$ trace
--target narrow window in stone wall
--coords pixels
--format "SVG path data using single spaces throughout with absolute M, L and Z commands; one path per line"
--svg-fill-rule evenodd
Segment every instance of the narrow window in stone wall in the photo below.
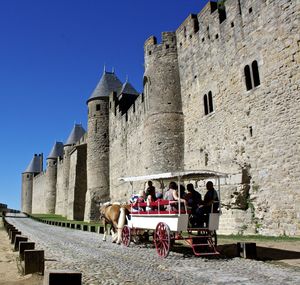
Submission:
M 244 69 L 245 78 L 246 86 L 247 90 L 248 90 L 252 89 L 252 85 L 251 78 L 250 68 L 249 65 L 246 65 Z
M 246 87 L 247 91 L 251 89 L 260 85 L 260 79 L 259 75 L 258 64 L 256 60 L 252 62 L 251 67 L 248 65 L 245 66 L 244 71 L 245 75 L 245 79 Z
M 209 110 L 210 113 L 213 112 L 213 104 L 212 93 L 210 90 L 208 93 Z
M 252 62 L 252 69 L 253 77 L 254 85 L 255 87 L 260 85 L 260 81 L 258 68 L 258 64 L 256 60 Z
M 210 90 L 208 93 L 208 96 L 205 94 L 203 98 L 204 110 L 205 115 L 209 115 L 208 114 L 213 112 L 214 111 L 213 104 L 212 92 Z
M 100 111 L 100 104 L 96 104 L 96 111 Z
M 209 114 L 208 113 L 208 104 L 207 95 L 205 94 L 203 98 L 204 107 L 205 115 Z

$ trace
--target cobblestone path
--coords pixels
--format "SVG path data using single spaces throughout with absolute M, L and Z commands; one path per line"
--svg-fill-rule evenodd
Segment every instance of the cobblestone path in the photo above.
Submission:
M 112 244 L 108 238 L 107 242 L 102 242 L 102 235 L 49 225 L 37 222 L 27 218 L 7 218 L 8 222 L 13 224 L 32 241 L 36 242 L 36 248 L 45 250 L 45 258 L 56 261 L 46 261 L 46 269 L 65 269 L 83 272 L 83 284 L 140 284 L 144 285 L 153 284 L 165 285 L 186 284 L 190 285 L 197 284 L 240 284 L 262 284 L 267 285 L 300 284 L 300 269 L 288 268 L 253 260 L 247 260 L 240 258 L 226 259 L 207 259 L 172 251 L 167 259 L 162 259 L 157 256 L 155 248 L 143 245 L 138 246 L 133 244 L 128 248 L 121 245 Z

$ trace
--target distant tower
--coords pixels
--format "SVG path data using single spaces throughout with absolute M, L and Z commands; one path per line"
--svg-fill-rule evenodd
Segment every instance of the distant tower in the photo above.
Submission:
M 64 147 L 62 142 L 55 142 L 55 143 L 50 153 L 47 158 L 46 184 L 45 199 L 45 213 L 51 213 L 51 214 L 55 213 L 56 194 L 57 172 L 57 162 L 58 158 L 63 156 L 63 147 Z
M 43 154 L 39 154 L 38 156 L 36 153 L 30 163 L 26 169 L 22 174 L 22 195 L 21 208 L 22 212 L 30 214 L 32 213 L 32 200 L 33 182 L 33 178 L 39 173 L 43 171 Z
M 63 172 L 63 179 L 61 187 L 57 184 L 56 210 L 55 211 L 56 214 L 60 214 L 64 216 L 67 216 L 68 197 L 69 183 L 70 158 L 70 152 L 72 149 L 73 145 L 77 143 L 82 137 L 85 133 L 85 131 L 81 124 L 75 124 L 67 140 L 64 145 L 63 166 L 62 170 Z
M 85 211 L 84 221 L 96 220 L 99 216 L 99 201 L 107 201 L 109 198 L 109 111 L 108 113 L 109 95 L 112 92 L 120 93 L 122 87 L 122 83 L 113 72 L 106 72 L 105 70 L 97 86 L 87 102 L 88 108 L 88 120 L 87 143 L 87 187 Z
M 164 32 L 162 35 L 162 44 L 157 44 L 155 37 L 150 37 L 144 44 L 145 59 L 144 88 L 144 98 L 146 113 L 146 118 L 144 128 L 144 137 L 146 137 L 144 148 L 144 161 L 145 173 L 153 173 L 157 172 L 181 170 L 183 166 L 184 125 L 183 120 L 181 97 L 179 72 L 176 42 L 176 36 L 174 32 Z

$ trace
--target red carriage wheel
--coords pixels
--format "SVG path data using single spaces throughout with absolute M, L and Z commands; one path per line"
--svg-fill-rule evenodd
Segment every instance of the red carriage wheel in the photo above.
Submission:
M 122 234 L 121 236 L 122 240 L 122 244 L 126 246 L 127 247 L 129 246 L 131 239 L 131 231 L 130 227 L 129 227 L 126 225 L 125 224 L 122 230 Z
M 159 256 L 164 258 L 168 256 L 170 249 L 171 242 L 170 241 L 170 231 L 169 226 L 165 223 L 161 222 L 157 224 L 156 229 L 154 235 L 154 242 L 157 252 Z

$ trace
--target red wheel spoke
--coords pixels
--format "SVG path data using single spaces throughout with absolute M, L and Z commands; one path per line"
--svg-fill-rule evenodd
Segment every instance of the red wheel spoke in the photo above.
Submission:
M 169 255 L 170 245 L 170 230 L 167 224 L 161 222 L 157 225 L 154 237 L 154 241 L 157 252 L 160 257 L 167 257 L 168 253 Z

